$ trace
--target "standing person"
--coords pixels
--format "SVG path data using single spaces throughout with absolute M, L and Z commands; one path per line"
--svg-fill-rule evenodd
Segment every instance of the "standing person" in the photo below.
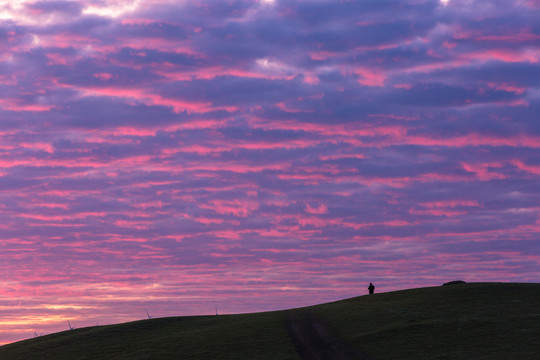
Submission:
M 369 292 L 369 294 L 374 294 L 375 287 L 370 281 L 370 284 L 368 288 Z

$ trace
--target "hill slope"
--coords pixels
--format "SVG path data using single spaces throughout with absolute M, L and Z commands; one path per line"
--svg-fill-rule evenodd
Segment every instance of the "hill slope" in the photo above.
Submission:
M 115 325 L 78 329 L 27 340 L 0 347 L 0 359 L 18 360 L 43 359 L 131 359 L 317 359 L 430 359 L 540 359 L 540 284 L 473 283 L 466 284 L 407 290 L 358 297 L 332 303 L 284 311 L 237 315 L 165 318 L 148 320 Z

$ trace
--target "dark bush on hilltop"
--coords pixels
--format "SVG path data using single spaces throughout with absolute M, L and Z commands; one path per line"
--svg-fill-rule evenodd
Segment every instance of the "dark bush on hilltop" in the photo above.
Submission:
M 451 285 L 460 284 L 464 284 L 467 282 L 460 280 L 454 280 L 456 281 L 452 281 L 444 283 L 443 286 Z

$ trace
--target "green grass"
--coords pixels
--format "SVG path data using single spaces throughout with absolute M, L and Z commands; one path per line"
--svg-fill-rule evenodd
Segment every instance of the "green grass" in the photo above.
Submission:
M 359 350 L 375 359 L 516 359 L 540 359 L 540 284 L 473 283 L 468 284 L 416 289 L 356 298 L 319 306 L 315 310 L 338 335 Z
M 341 301 L 293 310 L 237 315 L 161 318 L 107 326 L 92 327 L 67 331 L 18 342 L 0 347 L 0 360 L 65 359 L 128 359 L 132 360 L 155 359 L 299 359 L 287 330 L 287 319 L 314 317 L 328 329 L 339 342 L 376 360 L 419 359 L 433 360 L 440 359 L 505 359 L 540 360 L 540 284 L 471 283 L 465 284 L 407 290 L 358 297 Z
M 101 359 L 135 360 L 150 359 L 297 359 L 293 346 L 289 338 L 280 313 L 261 313 L 257 314 L 165 318 L 138 321 L 123 324 L 77 329 L 28 340 L 0 347 L 0 359 L 18 360 L 45 359 L 65 360 L 84 359 L 92 360 Z

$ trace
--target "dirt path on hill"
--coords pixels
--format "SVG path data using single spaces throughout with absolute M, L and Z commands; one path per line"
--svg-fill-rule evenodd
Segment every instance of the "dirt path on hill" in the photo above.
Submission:
M 327 328 L 311 313 L 307 313 L 301 317 L 289 317 L 287 329 L 297 352 L 303 360 L 370 360 L 370 358 L 353 350 L 338 339 L 330 334 Z

